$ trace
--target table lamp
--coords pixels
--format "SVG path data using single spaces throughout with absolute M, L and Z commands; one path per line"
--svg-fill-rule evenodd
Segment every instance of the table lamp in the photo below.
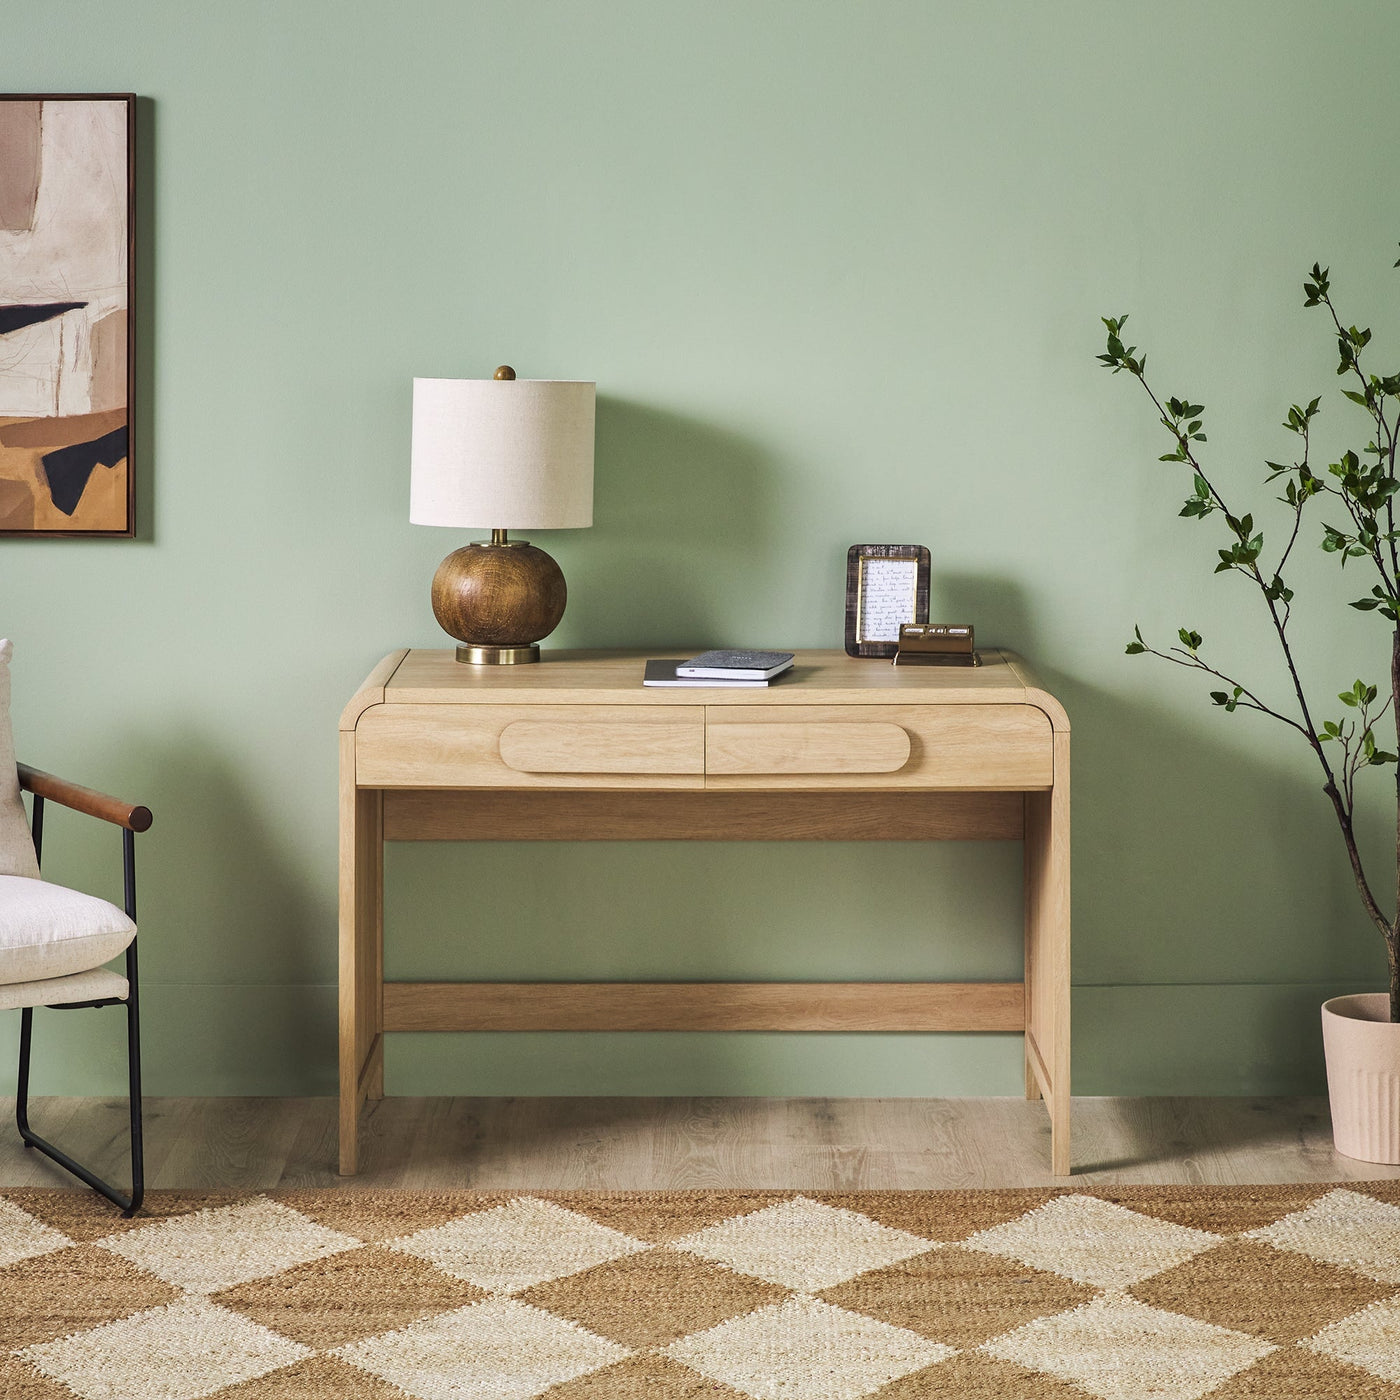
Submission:
M 478 665 L 538 662 L 538 641 L 552 632 L 564 614 L 567 593 L 563 573 L 551 555 L 523 540 L 508 539 L 508 529 L 584 528 L 592 524 L 595 394 L 594 382 L 517 379 L 512 367 L 500 366 L 491 380 L 414 378 L 413 390 L 410 521 L 417 524 L 491 529 L 491 541 L 474 542 L 449 554 L 437 569 L 431 589 L 432 610 L 443 629 L 458 641 L 457 661 Z

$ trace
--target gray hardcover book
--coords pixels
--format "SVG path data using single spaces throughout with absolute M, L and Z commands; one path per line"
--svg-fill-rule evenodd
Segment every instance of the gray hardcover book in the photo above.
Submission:
M 677 666 L 677 675 L 683 677 L 707 677 L 736 680 L 767 680 L 791 667 L 794 661 L 794 654 L 787 652 L 743 650 L 712 650 L 700 654 Z

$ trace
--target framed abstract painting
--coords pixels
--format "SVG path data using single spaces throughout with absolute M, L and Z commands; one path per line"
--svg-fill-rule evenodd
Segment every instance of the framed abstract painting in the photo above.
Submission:
M 133 387 L 133 258 L 134 95 L 0 95 L 0 534 L 10 537 L 134 536 L 134 480 L 130 452 Z

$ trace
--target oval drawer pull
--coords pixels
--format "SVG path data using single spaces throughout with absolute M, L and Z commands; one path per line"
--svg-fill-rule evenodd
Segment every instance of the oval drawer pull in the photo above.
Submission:
M 909 734 L 899 725 L 887 722 L 829 723 L 734 723 L 709 724 L 706 743 L 706 773 L 717 774 L 868 774 L 896 772 L 908 762 L 911 751 Z
M 502 762 L 513 770 L 526 773 L 588 773 L 699 774 L 704 773 L 704 732 L 699 720 L 640 723 L 569 723 L 523 720 L 508 724 L 500 734 L 499 749 Z

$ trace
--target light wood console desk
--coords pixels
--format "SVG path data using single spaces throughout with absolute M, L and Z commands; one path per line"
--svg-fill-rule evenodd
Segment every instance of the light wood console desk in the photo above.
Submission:
M 398 651 L 381 661 L 346 707 L 340 722 L 340 1172 L 356 1173 L 361 1103 L 383 1095 L 383 1036 L 396 1031 L 588 1030 L 1024 1031 L 1027 1095 L 1048 1101 L 1054 1174 L 1070 1172 L 1070 1037 L 1069 724 L 1063 709 L 1010 653 L 984 648 L 978 669 L 903 667 L 827 651 L 799 653 L 794 671 L 767 689 L 646 689 L 640 684 L 646 652 L 555 652 L 536 665 L 479 668 L 457 663 L 451 650 Z M 383 979 L 383 842 L 387 840 L 533 840 L 685 840 L 1022 839 L 1025 853 L 1025 966 L 1023 983 L 385 983 Z

